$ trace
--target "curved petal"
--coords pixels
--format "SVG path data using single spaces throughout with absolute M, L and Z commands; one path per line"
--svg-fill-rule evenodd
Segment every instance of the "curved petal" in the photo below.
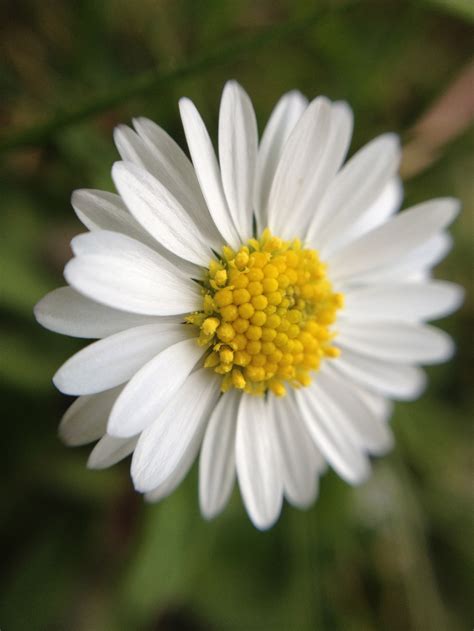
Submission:
M 303 508 L 307 507 L 315 501 L 318 493 L 318 481 L 317 472 L 321 463 L 319 455 L 309 434 L 291 398 L 287 396 L 278 399 L 272 396 L 268 400 L 270 412 L 275 422 L 275 434 L 277 447 L 279 451 L 282 470 L 284 492 L 287 498 L 293 505 Z
M 169 400 L 168 404 L 153 424 L 142 432 L 133 456 L 131 470 L 133 480 L 136 489 L 143 492 L 149 492 L 165 482 L 176 471 L 186 454 L 189 447 L 195 439 L 196 435 L 202 437 L 211 410 L 215 404 L 218 397 L 220 383 L 216 375 L 212 375 L 207 369 L 201 369 L 190 375 L 183 384 L 178 394 Z
M 223 188 L 225 193 L 229 210 L 240 237 L 243 242 L 247 241 L 252 235 L 253 210 L 252 201 L 256 168 L 258 137 L 256 117 L 252 104 L 247 94 L 237 82 L 230 81 L 225 84 L 222 96 L 219 119 L 219 158 Z
M 305 234 L 314 217 L 318 212 L 318 206 L 344 160 L 348 151 L 352 135 L 353 123 L 353 114 L 346 102 L 337 102 L 331 105 L 328 135 L 326 139 L 323 152 L 315 166 L 309 186 L 303 193 L 298 204 L 298 210 Z
M 77 291 L 91 299 L 116 309 L 146 315 L 173 315 L 198 310 L 201 299 L 198 287 L 167 260 L 151 249 L 141 243 L 126 236 L 111 232 L 98 231 L 74 237 L 71 245 L 80 254 L 66 265 L 64 275 L 69 284 Z
M 325 150 L 329 134 L 331 111 L 330 101 L 323 97 L 318 97 L 309 105 L 291 133 L 284 147 L 274 178 L 270 194 L 268 209 L 268 224 L 273 233 L 282 238 L 293 238 L 304 230 L 308 219 L 303 213 L 305 207 L 304 202 L 307 197 L 319 183 L 319 179 L 314 179 L 314 173 L 317 169 Z
M 70 287 L 62 287 L 52 291 L 39 301 L 34 308 L 34 313 L 37 320 L 43 327 L 55 332 L 79 338 L 103 338 L 126 329 L 146 324 L 156 323 L 159 318 L 155 316 L 147 316 L 129 313 L 108 307 L 97 303 L 83 296 Z M 168 317 L 161 320 L 179 322 L 179 317 Z
M 464 291 L 462 287 L 446 281 L 433 280 L 423 283 L 408 282 L 395 284 L 370 286 L 365 288 L 349 290 L 345 295 L 344 311 L 340 315 L 344 318 L 367 321 L 380 320 L 395 320 L 412 321 L 436 319 L 448 315 L 457 309 L 462 303 L 464 296 Z
M 197 456 L 202 439 L 202 432 L 197 432 L 194 436 L 180 459 L 173 472 L 162 482 L 152 490 L 145 494 L 145 501 L 152 503 L 159 502 L 170 494 L 179 486 L 186 476 L 195 460 Z
M 153 248 L 155 244 L 154 240 L 142 227 L 129 212 L 119 195 L 105 191 L 90 189 L 77 189 L 72 194 L 71 203 L 79 219 L 90 231 L 105 230 L 121 233 L 140 241 Z
M 227 244 L 238 250 L 240 240 L 229 210 L 223 188 L 219 168 L 213 147 L 204 123 L 193 103 L 188 98 L 182 98 L 179 103 L 181 117 L 190 153 L 199 183 L 211 215 L 218 230 Z
M 392 415 L 394 406 L 393 402 L 389 399 L 372 391 L 367 390 L 367 389 L 357 385 L 357 393 L 359 398 L 361 398 L 375 416 L 382 421 L 388 423 Z
M 67 394 L 78 395 L 92 394 L 115 387 L 129 380 L 141 367 L 166 348 L 180 341 L 189 338 L 190 332 L 184 324 L 170 324 L 165 322 L 140 326 L 125 330 L 93 343 L 89 345 L 68 359 L 54 375 L 53 382 L 60 391 Z
M 391 398 L 402 400 L 414 400 L 422 393 L 426 385 L 426 377 L 424 372 L 417 367 L 389 362 L 370 357 L 345 349 L 342 355 L 333 362 L 333 367 L 342 375 L 365 387 Z
M 113 407 L 109 420 L 108 433 L 118 437 L 124 437 L 133 436 L 152 424 L 160 415 L 168 404 L 175 396 L 186 381 L 194 367 L 204 352 L 203 348 L 198 345 L 195 339 L 188 339 L 169 346 L 141 368 L 129 382 Z
M 302 389 L 296 392 L 296 399 L 303 419 L 310 434 L 323 455 L 334 470 L 346 481 L 351 484 L 358 484 L 366 480 L 370 473 L 370 464 L 362 450 L 351 441 L 345 432 L 341 432 L 339 427 L 334 424 L 333 420 L 336 413 L 331 401 L 324 397 L 318 396 L 320 391 L 314 389 L 314 383 L 311 387 Z
M 308 100 L 299 91 L 292 91 L 282 96 L 273 110 L 262 136 L 258 151 L 257 174 L 255 185 L 254 204 L 259 232 L 263 231 L 268 222 L 267 209 L 270 192 L 277 167 L 285 142 L 296 124 L 301 117 L 308 104 Z
M 364 284 L 386 283 L 393 282 L 414 282 L 419 283 L 428 280 L 430 269 L 442 260 L 450 250 L 452 246 L 452 237 L 448 234 L 444 232 L 440 232 L 401 258 L 395 261 L 391 261 L 387 265 L 372 269 L 370 272 L 364 273 L 362 280 Z M 349 287 L 353 280 L 349 277 L 344 281 Z M 355 277 L 355 283 L 359 284 L 358 279 Z
M 115 141 L 123 160 L 132 162 L 144 168 L 164 186 L 190 216 L 210 244 L 215 243 L 219 241 L 218 233 L 210 216 L 204 199 L 192 164 L 178 145 L 163 129 L 147 118 L 135 118 L 133 123 L 137 133 L 126 126 L 121 125 L 115 129 L 114 136 Z
M 333 421 L 336 427 L 339 427 L 340 431 L 345 432 L 356 445 L 372 454 L 380 455 L 385 453 L 393 447 L 393 436 L 387 424 L 366 402 L 363 396 L 359 395 L 360 388 L 348 383 L 347 379 L 343 379 L 325 362 L 318 374 L 312 386 L 319 397 L 328 397 L 331 401 L 334 411 Z
M 111 466 L 122 460 L 132 453 L 136 446 L 138 437 L 126 438 L 127 439 L 118 438 L 105 434 L 95 446 L 90 454 L 87 465 L 91 469 L 103 469 Z
M 202 445 L 199 464 L 199 498 L 201 513 L 207 519 L 213 518 L 223 510 L 228 501 L 231 494 L 235 478 L 235 441 L 237 414 L 241 395 L 238 391 L 232 390 L 222 395 L 210 418 Z
M 329 226 L 328 230 L 325 234 L 324 238 L 318 238 L 319 247 L 320 254 L 323 259 L 331 255 L 352 241 L 383 224 L 393 215 L 400 210 L 403 199 L 403 187 L 399 178 L 394 176 L 388 183 L 374 202 L 351 221 L 346 222 L 338 225 L 337 229 L 333 229 L 333 225 Z
M 106 432 L 106 428 L 109 414 L 115 401 L 122 390 L 122 386 L 97 394 L 81 396 L 74 401 L 63 416 L 59 428 L 59 435 L 63 442 L 69 446 L 80 446 L 100 439 Z
M 369 326 L 365 321 L 341 321 L 339 325 L 339 331 L 336 341 L 337 345 L 350 349 L 358 353 L 390 362 L 410 364 L 415 363 L 427 364 L 445 361 L 451 357 L 454 351 L 454 345 L 449 335 L 437 328 L 417 323 L 387 322 L 371 322 Z
M 361 221 L 363 216 L 380 195 L 388 183 L 394 176 L 398 167 L 401 153 L 398 138 L 392 134 L 386 134 L 375 139 L 355 154 L 335 177 L 318 207 L 309 228 L 307 238 L 318 248 L 335 236 L 337 238 L 340 232 L 346 230 L 347 226 Z
M 350 279 L 360 281 L 364 279 L 364 274 L 369 273 L 377 268 L 396 263 L 410 252 L 427 241 L 452 222 L 458 212 L 459 204 L 458 200 L 446 198 L 434 200 L 421 204 L 401 213 L 383 225 L 362 236 L 339 250 L 328 259 L 331 279 L 339 281 Z
M 262 397 L 242 396 L 238 412 L 236 439 L 236 466 L 239 485 L 243 500 L 250 518 L 256 527 L 261 530 L 270 528 L 276 521 L 281 511 L 283 491 L 280 465 L 274 438 L 272 420 L 268 412 L 268 407 Z
M 162 183 L 144 169 L 130 162 L 118 162 L 113 165 L 112 176 L 116 187 L 131 213 L 142 226 L 148 232 L 164 247 L 171 252 L 197 265 L 207 266 L 212 253 L 210 247 L 218 247 L 220 242 L 206 243 L 198 227 L 173 195 L 164 187 Z

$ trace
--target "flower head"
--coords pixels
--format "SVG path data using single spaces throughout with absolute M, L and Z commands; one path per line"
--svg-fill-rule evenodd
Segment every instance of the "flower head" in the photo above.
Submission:
M 309 103 L 298 91 L 285 94 L 276 105 L 259 143 L 254 111 L 248 96 L 236 82 L 227 83 L 219 112 L 218 160 L 201 117 L 189 99 L 181 99 L 180 109 L 192 163 L 164 130 L 145 118 L 134 120 L 135 130 L 120 126 L 114 136 L 122 159 L 111 170 L 119 195 L 93 190 L 74 191 L 71 204 L 89 232 L 72 239 L 73 257 L 64 270 L 69 286 L 52 291 L 35 308 L 36 317 L 46 328 L 72 336 L 99 339 L 69 359 L 57 372 L 53 382 L 62 392 L 78 396 L 61 421 L 60 434 L 72 446 L 98 440 L 89 459 L 90 468 L 108 467 L 133 452 L 131 471 L 135 487 L 154 502 L 171 493 L 184 478 L 200 450 L 199 493 L 202 515 L 212 517 L 224 508 L 237 477 L 245 506 L 253 523 L 260 529 L 269 528 L 279 516 L 283 497 L 296 506 L 309 506 L 317 497 L 318 477 L 327 463 L 350 484 L 361 483 L 370 472 L 369 455 L 383 453 L 393 444 L 388 422 L 391 399 L 413 399 L 421 393 L 426 379 L 419 365 L 447 360 L 453 351 L 450 337 L 424 322 L 451 313 L 462 301 L 462 290 L 453 284 L 430 279 L 430 269 L 447 253 L 451 241 L 445 230 L 459 210 L 455 199 L 437 199 L 399 213 L 403 193 L 397 175 L 401 151 L 396 136 L 387 134 L 373 140 L 343 165 L 350 143 L 353 116 L 347 104 L 320 97 Z

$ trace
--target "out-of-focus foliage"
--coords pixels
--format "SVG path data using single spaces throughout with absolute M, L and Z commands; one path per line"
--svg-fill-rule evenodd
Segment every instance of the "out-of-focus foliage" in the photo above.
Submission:
M 418 403 L 398 405 L 392 422 L 398 442 L 393 455 L 374 463 L 374 477 L 361 488 L 351 489 L 329 472 L 322 478 L 319 503 L 305 513 L 286 507 L 279 522 L 269 533 L 258 533 L 247 520 L 236 490 L 226 513 L 209 524 L 198 513 L 195 470 L 173 496 L 156 506 L 147 506 L 132 490 L 126 463 L 104 472 L 86 471 L 87 448 L 68 450 L 57 439 L 55 426 L 70 401 L 53 390 L 50 375 L 82 343 L 44 331 L 33 322 L 32 306 L 45 292 L 61 284 L 71 236 L 83 230 L 69 206 L 70 191 L 81 186 L 111 189 L 110 168 L 117 155 L 112 142 L 113 126 L 136 115 L 151 116 L 182 143 L 176 100 L 183 94 L 194 99 L 215 133 L 220 92 L 226 78 L 237 78 L 252 95 L 261 129 L 275 101 L 283 92 L 296 87 L 312 97 L 320 93 L 352 103 L 356 123 L 353 150 L 380 132 L 391 129 L 409 138 L 409 130 L 433 101 L 443 93 L 469 60 L 472 40 L 472 4 L 463 0 L 402 1 L 320 0 L 315 6 L 320 13 L 301 29 L 284 33 L 246 51 L 246 42 L 275 26 L 304 22 L 311 8 L 306 0 L 245 0 L 238 2 L 180 0 L 10 1 L 1 5 L 0 118 L 4 138 L 52 120 L 60 113 L 86 109 L 99 112 L 56 130 L 52 124 L 38 145 L 3 151 L 0 202 L 2 465 L 0 624 L 1 630 L 238 630 L 283 629 L 423 631 L 468 629 L 472 624 L 469 583 L 472 573 L 469 409 L 472 402 L 469 363 L 469 329 L 474 311 L 469 295 L 460 313 L 440 324 L 454 335 L 460 351 L 449 365 L 431 369 L 429 391 Z M 443 146 L 437 162 L 405 183 L 407 204 L 444 194 L 460 196 L 465 209 L 454 228 L 456 247 L 438 274 L 469 287 L 472 239 L 472 131 Z M 105 97 L 145 73 L 185 66 L 242 39 L 232 54 L 126 99 L 119 94 L 113 107 L 95 107 Z

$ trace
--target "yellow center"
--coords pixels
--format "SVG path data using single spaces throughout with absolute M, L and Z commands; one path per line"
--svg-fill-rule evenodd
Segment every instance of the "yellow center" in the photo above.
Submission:
M 279 397 L 286 393 L 286 384 L 295 387 L 307 386 L 311 381 L 310 372 L 318 370 L 322 359 L 337 357 L 340 351 L 331 344 L 335 334 L 331 330 L 337 311 L 343 304 L 343 294 L 334 293 L 326 274 L 326 269 L 315 250 L 303 248 L 300 240 L 284 241 L 274 236 L 266 228 L 259 239 L 251 239 L 236 252 L 226 245 L 218 259 L 211 261 L 205 278 L 201 283 L 203 290 L 203 310 L 187 316 L 186 321 L 200 328 L 198 343 L 209 348 L 203 365 L 223 376 L 222 389 L 238 388 L 250 394 L 261 395 L 269 390 Z

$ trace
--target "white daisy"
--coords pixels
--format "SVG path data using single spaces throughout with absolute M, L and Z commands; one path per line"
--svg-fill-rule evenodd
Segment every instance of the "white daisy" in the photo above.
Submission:
M 299 92 L 288 93 L 277 103 L 259 144 L 255 114 L 248 96 L 236 82 L 228 82 L 223 92 L 219 115 L 218 160 L 203 122 L 191 100 L 181 99 L 180 110 L 192 163 L 165 131 L 146 118 L 134 119 L 135 130 L 120 125 L 114 137 L 122 159 L 111 170 L 119 195 L 95 190 L 75 190 L 71 204 L 89 232 L 72 239 L 73 258 L 63 272 L 69 285 L 51 292 L 35 307 L 36 318 L 46 328 L 71 336 L 100 339 L 71 357 L 57 372 L 53 382 L 64 393 L 78 396 L 61 421 L 60 433 L 66 444 L 79 445 L 98 440 L 88 460 L 90 468 L 108 467 L 133 452 L 131 471 L 135 488 L 154 502 L 170 494 L 183 479 L 199 452 L 199 497 L 202 514 L 210 519 L 224 508 L 237 478 L 244 504 L 254 525 L 265 530 L 279 518 L 283 497 L 299 508 L 310 505 L 317 496 L 319 475 L 327 463 L 346 481 L 355 485 L 368 478 L 371 455 L 380 455 L 393 445 L 388 423 L 392 399 L 412 400 L 422 392 L 426 379 L 419 365 L 445 361 L 454 350 L 449 336 L 424 322 L 450 313 L 462 302 L 462 289 L 450 283 L 431 279 L 430 270 L 448 251 L 452 242 L 445 230 L 459 210 L 455 199 L 436 199 L 397 214 L 403 194 L 397 175 L 401 150 L 394 134 L 380 136 L 361 149 L 343 166 L 352 133 L 352 114 L 347 104 L 319 97 L 309 103 Z

